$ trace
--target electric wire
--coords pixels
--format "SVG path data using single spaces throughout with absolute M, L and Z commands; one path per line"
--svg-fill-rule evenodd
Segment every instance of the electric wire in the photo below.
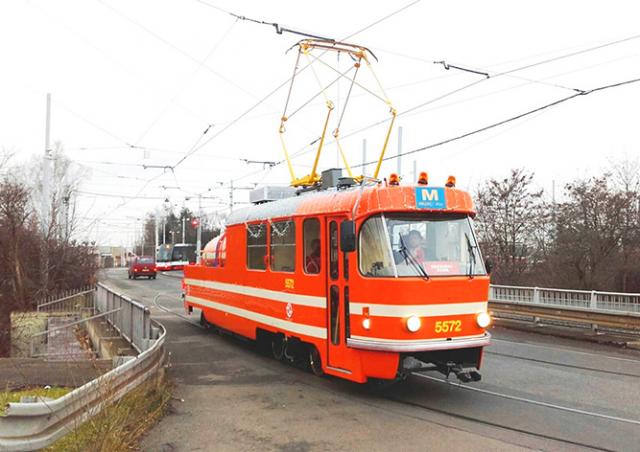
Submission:
M 220 130 L 201 145 L 195 148 L 179 160 L 173 165 L 174 169 L 196 152 L 205 146 L 218 136 L 223 133 L 245 117 L 291 81 L 292 77 L 289 77 L 283 82 L 254 104 L 230 122 L 224 125 Z M 394 16 L 419 2 L 421 0 L 416 0 L 400 8 L 389 13 L 381 18 L 349 35 L 342 39 L 343 40 L 349 39 Z M 218 7 L 214 7 L 217 9 L 228 14 L 229 12 Z M 299 70 L 298 74 L 310 66 L 308 65 Z
M 154 119 L 136 141 L 137 144 L 142 141 L 158 122 L 166 113 L 172 103 L 174 103 L 183 92 L 188 82 L 194 78 L 206 63 L 218 49 L 220 46 L 226 39 L 237 23 L 237 20 L 231 24 L 202 60 L 195 70 L 184 80 L 174 96 L 165 105 L 161 111 Z
M 638 82 L 639 78 L 602 86 L 582 92 L 579 92 L 514 116 L 505 119 L 451 138 L 434 143 L 409 151 L 399 154 L 391 155 L 384 158 L 383 161 L 387 161 L 395 159 L 399 157 L 416 153 L 442 146 L 486 131 L 531 115 L 537 114 L 550 108 L 581 96 L 585 96 L 592 93 Z M 259 170 L 248 174 L 240 176 L 233 181 L 235 182 L 250 177 L 255 176 L 264 170 Z M 352 165 L 352 168 L 362 168 L 377 163 L 377 159 L 364 163 Z M 285 160 L 279 160 L 274 166 L 281 165 Z M 292 159 L 302 154 L 295 154 L 293 154 Z
M 122 62 L 103 49 L 94 44 L 87 36 L 68 25 L 65 21 L 52 14 L 40 5 L 34 2 L 29 2 L 29 5 L 38 9 L 41 13 L 52 21 L 57 23 L 62 28 L 81 41 L 86 45 L 102 55 L 102 57 L 119 68 L 130 76 L 135 79 L 142 79 L 146 83 L 140 83 L 141 88 L 146 88 L 153 80 L 144 75 L 133 71 L 131 66 Z M 182 104 L 176 102 L 176 105 L 190 115 L 199 118 L 199 114 Z
M 202 62 L 192 55 L 144 25 L 128 16 L 121 11 L 110 5 L 103 0 L 95 0 L 118 16 L 131 23 L 164 44 L 183 56 L 184 57 L 199 65 Z M 254 99 L 256 96 L 210 66 L 206 64 L 200 65 L 217 77 Z
M 524 65 L 511 69 L 496 73 L 489 79 L 485 78 L 477 80 L 420 103 L 398 113 L 397 117 L 404 116 L 412 112 L 456 94 L 486 81 L 517 72 L 529 68 L 538 66 L 552 62 L 608 47 L 640 38 L 640 35 L 634 35 L 623 39 L 619 39 L 576 51 Z M 343 135 L 343 139 L 363 132 L 379 125 L 384 124 L 390 120 L 388 117 L 362 127 Z M 291 158 L 294 159 L 311 151 L 303 148 L 296 152 L 292 153 Z M 581 90 L 578 91 L 571 89 L 581 94 Z
M 565 97 L 558 99 L 554 101 L 505 119 L 459 135 L 441 141 L 408 151 L 385 157 L 382 161 L 388 161 L 399 157 L 413 154 L 454 142 L 468 137 L 503 125 L 542 111 L 569 101 L 581 96 L 586 96 L 593 93 L 623 86 L 635 83 L 640 82 L 640 78 L 637 78 L 602 86 L 581 92 Z M 376 164 L 378 160 L 374 160 L 361 164 L 352 165 L 355 167 L 365 167 L 372 164 Z
M 325 40 L 330 41 L 335 41 L 334 39 L 322 36 L 318 34 L 300 31 L 281 26 L 279 23 L 273 22 L 269 22 L 262 20 L 240 15 L 204 1 L 202 0 L 195 0 L 202 4 L 226 14 L 230 15 L 238 20 L 250 22 L 275 28 L 277 34 L 289 33 L 305 37 Z

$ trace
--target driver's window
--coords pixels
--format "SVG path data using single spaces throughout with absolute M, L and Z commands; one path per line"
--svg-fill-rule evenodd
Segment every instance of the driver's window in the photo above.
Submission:
M 361 227 L 359 245 L 360 269 L 363 274 L 369 276 L 393 276 L 393 269 L 392 256 L 390 255 L 387 235 L 382 218 L 379 216 L 368 219 Z

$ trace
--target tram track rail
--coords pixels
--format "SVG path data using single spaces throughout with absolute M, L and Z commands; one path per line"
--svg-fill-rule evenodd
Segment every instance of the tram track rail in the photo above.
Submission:
M 438 378 L 418 372 L 414 372 L 412 375 L 432 381 L 466 390 L 524 403 L 572 413 L 602 419 L 640 426 L 640 420 L 632 419 L 609 415 L 551 403 L 503 393 L 452 381 Z
M 401 405 L 410 406 L 420 411 L 408 413 L 383 403 L 376 402 L 376 398 L 371 398 L 372 392 L 367 390 L 362 394 L 346 394 L 331 386 L 324 384 L 322 379 L 318 379 L 318 384 L 307 382 L 303 379 L 295 378 L 302 384 L 320 388 L 331 393 L 337 393 L 378 409 L 394 412 L 430 423 L 468 431 L 468 428 L 445 421 L 426 418 L 419 414 L 422 410 L 448 418 L 486 427 L 520 434 L 540 440 L 555 442 L 559 446 L 575 447 L 601 451 L 613 451 L 618 449 L 604 446 L 539 430 L 519 427 L 505 422 L 437 407 L 414 400 L 407 400 L 401 396 L 376 393 L 381 400 L 386 400 Z M 415 371 L 411 376 L 440 384 L 450 386 L 488 396 L 562 412 L 634 426 L 640 426 L 640 420 L 616 416 L 528 398 L 464 384 L 435 377 Z M 499 352 L 489 353 L 511 359 L 518 359 L 580 370 L 632 377 L 640 377 L 640 375 L 581 366 Z M 160 292 L 153 297 L 153 305 L 159 309 L 201 329 L 207 329 L 196 321 L 162 304 L 161 299 L 166 297 L 175 301 L 179 298 L 179 294 L 164 292 Z M 277 373 L 283 363 L 273 360 L 273 364 L 266 365 Z M 640 360 L 615 357 L 608 358 L 640 364 Z M 566 350 L 580 354 L 603 356 L 602 354 L 581 352 L 568 349 Z M 524 343 L 523 345 L 553 349 L 541 345 Z M 517 341 L 496 341 L 522 344 Z M 520 444 L 517 440 L 514 445 Z
M 485 350 L 484 353 L 490 355 L 500 356 L 508 358 L 551 365 L 556 366 L 588 371 L 628 377 L 640 378 L 640 372 L 636 374 L 597 368 L 584 366 L 576 365 L 541 359 L 522 356 L 506 353 L 497 352 Z
M 389 400 L 402 405 L 405 405 L 461 420 L 490 427 L 509 431 L 545 440 L 553 441 L 562 444 L 593 450 L 608 452 L 614 452 L 615 449 L 606 448 L 595 445 L 556 436 L 516 427 L 501 423 L 459 413 L 444 409 L 426 405 L 418 402 L 405 400 L 401 398 L 393 397 L 385 397 Z
M 160 292 L 155 295 L 152 302 L 153 306 L 161 310 L 166 313 L 174 315 L 180 318 L 186 322 L 191 324 L 201 329 L 206 329 L 204 326 L 197 322 L 194 322 L 193 320 L 186 316 L 162 305 L 157 300 L 162 297 L 172 297 L 173 295 L 166 293 Z
M 504 339 L 498 339 L 492 336 L 492 342 L 518 344 L 516 345 L 531 347 L 541 349 L 551 349 L 558 351 L 576 354 L 586 356 L 602 357 L 604 354 L 598 353 L 588 352 L 577 350 L 571 348 L 565 347 L 559 347 L 555 344 L 552 346 L 541 344 L 533 344 L 526 342 L 517 341 Z M 624 357 L 607 355 L 605 359 L 617 361 L 634 363 L 640 365 L 640 359 L 633 359 Z

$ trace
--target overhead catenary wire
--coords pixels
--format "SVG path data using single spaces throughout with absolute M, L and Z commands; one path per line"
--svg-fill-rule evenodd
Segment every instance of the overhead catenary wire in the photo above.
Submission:
M 496 78 L 512 74 L 519 71 L 567 58 L 619 44 L 640 38 L 640 34 L 636 34 L 625 38 L 619 39 L 576 51 L 521 66 L 496 73 L 490 79 L 484 78 L 476 80 L 420 103 L 398 113 L 397 117 L 404 116 L 411 112 L 419 110 L 424 107 L 466 90 L 477 85 Z M 343 138 L 347 138 L 388 122 L 390 118 L 385 118 L 352 131 L 344 135 Z M 293 153 L 291 158 L 296 158 L 310 151 L 303 148 L 298 151 Z M 583 91 L 567 88 L 575 92 L 581 93 Z
M 399 157 L 413 154 L 454 142 L 468 137 L 500 126 L 534 114 L 569 101 L 578 97 L 585 96 L 593 93 L 602 91 L 635 83 L 640 82 L 640 78 L 637 78 L 611 84 L 605 85 L 568 96 L 508 118 L 441 141 L 424 146 L 408 151 L 385 157 L 383 161 L 392 160 Z M 370 161 L 363 164 L 354 165 L 354 167 L 363 167 L 377 163 L 377 161 Z
M 275 28 L 276 33 L 279 34 L 288 33 L 310 38 L 322 39 L 329 41 L 335 41 L 331 38 L 325 37 L 315 33 L 306 32 L 285 27 L 275 22 L 270 22 L 241 15 L 230 11 L 213 4 L 200 0 L 196 0 L 197 2 L 219 11 L 220 12 L 230 15 L 238 20 L 250 22 Z
M 195 148 L 179 160 L 172 166 L 175 168 L 181 164 L 192 155 L 230 128 L 263 103 L 291 81 L 291 77 L 289 77 L 266 95 L 230 122 L 226 124 L 216 133 L 201 145 Z M 374 22 L 341 39 L 342 40 L 349 39 L 390 18 L 416 4 L 422 0 L 415 0 L 408 4 L 385 15 Z M 214 7 L 226 13 L 230 12 L 218 7 Z M 302 72 L 308 65 L 301 69 L 298 73 Z
M 636 78 L 599 87 L 576 93 L 508 118 L 473 130 L 453 137 L 398 154 L 387 156 L 382 161 L 389 161 L 400 157 L 417 153 L 445 145 L 498 127 L 525 117 L 540 113 L 548 109 L 579 97 L 588 95 L 597 92 L 622 86 L 640 82 L 640 78 Z M 363 163 L 352 165 L 352 168 L 362 168 L 370 165 L 377 164 L 377 159 Z M 234 182 L 253 176 L 263 171 L 256 171 L 234 179 Z M 279 160 L 274 166 L 284 163 L 284 160 Z
M 205 57 L 202 59 L 197 67 L 187 78 L 181 85 L 174 96 L 169 100 L 161 111 L 154 119 L 136 141 L 136 143 L 141 142 L 167 111 L 173 102 L 175 102 L 185 89 L 187 82 L 193 79 L 226 39 L 229 35 L 237 23 L 237 20 L 232 23 L 212 47 Z
M 74 190 L 74 192 L 80 195 L 101 197 L 116 198 L 120 199 L 151 200 L 163 200 L 167 197 L 153 196 L 142 196 L 124 195 L 113 193 L 103 193 L 95 192 L 80 190 Z
M 121 11 L 105 2 L 104 0 L 95 0 L 97 1 L 115 14 L 134 25 L 183 56 L 184 57 L 199 65 L 219 78 L 242 92 L 250 97 L 255 98 L 256 96 L 210 66 L 206 64 L 202 64 L 202 62 L 192 55 L 144 25 L 128 16 Z

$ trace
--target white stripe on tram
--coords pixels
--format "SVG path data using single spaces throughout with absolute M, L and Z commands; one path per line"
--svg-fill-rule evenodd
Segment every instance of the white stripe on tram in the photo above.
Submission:
M 358 303 L 352 302 L 349 309 L 351 314 L 363 314 L 363 308 L 369 308 L 369 312 L 370 316 L 394 317 L 407 317 L 413 315 L 423 317 L 428 317 L 475 314 L 487 311 L 488 304 L 485 300 L 484 302 L 455 303 L 437 304 L 407 305 L 395 305 L 368 303 Z
M 396 317 L 402 318 L 414 315 L 424 317 L 430 317 L 454 315 L 468 315 L 487 311 L 488 305 L 486 301 L 478 302 L 433 304 L 411 305 L 399 305 L 355 302 L 350 303 L 350 313 L 361 315 L 364 308 L 368 307 L 370 316 Z M 325 297 L 296 294 L 254 287 L 208 280 L 203 280 L 188 278 L 184 282 L 189 285 L 223 291 L 237 294 L 256 297 L 284 303 L 290 303 L 294 305 L 307 306 L 325 309 L 327 302 Z
M 297 305 L 321 308 L 326 308 L 326 298 L 314 296 L 297 294 L 240 285 L 207 280 L 201 280 L 188 278 L 184 280 L 186 284 L 196 286 L 229 292 L 237 294 L 252 296 Z
M 327 339 L 327 329 L 293 322 L 277 318 L 229 305 L 189 295 L 187 295 L 186 300 L 195 304 L 211 308 L 241 317 L 295 333 L 322 339 Z

